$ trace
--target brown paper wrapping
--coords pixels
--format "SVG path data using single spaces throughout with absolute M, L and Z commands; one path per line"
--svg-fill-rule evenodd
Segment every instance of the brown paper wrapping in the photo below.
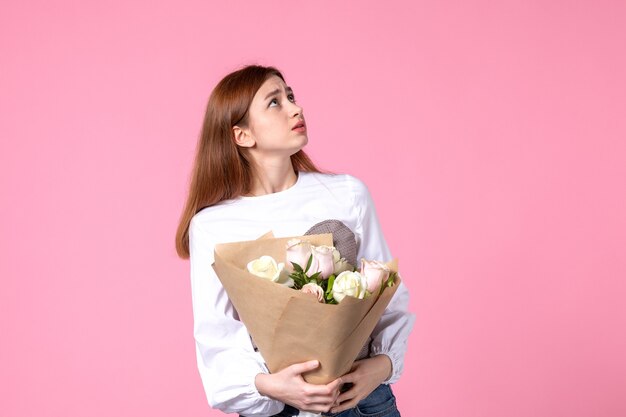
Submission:
M 325 384 L 349 372 L 354 361 L 373 330 L 400 283 L 400 278 L 396 278 L 394 286 L 385 289 L 379 297 L 370 297 L 363 300 L 347 297 L 337 305 L 318 303 L 315 297 L 255 276 L 247 271 L 247 263 L 264 255 L 272 256 L 278 262 L 285 262 L 287 242 L 292 238 L 275 238 L 269 233 L 257 240 L 216 245 L 214 268 L 230 299 L 272 373 L 296 363 L 317 359 L 320 363 L 319 368 L 304 375 L 306 382 L 317 384 Z M 297 238 L 308 241 L 315 245 L 332 245 L 332 234 L 299 236 Z M 397 260 L 386 264 L 397 273 Z

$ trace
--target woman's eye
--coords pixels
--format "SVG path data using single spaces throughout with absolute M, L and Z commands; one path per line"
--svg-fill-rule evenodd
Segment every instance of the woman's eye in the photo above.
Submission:
M 274 104 L 279 105 L 278 99 L 277 98 L 273 98 L 269 103 L 268 107 L 272 107 Z M 296 101 L 295 97 L 293 94 L 289 94 L 287 97 L 290 102 L 295 103 Z

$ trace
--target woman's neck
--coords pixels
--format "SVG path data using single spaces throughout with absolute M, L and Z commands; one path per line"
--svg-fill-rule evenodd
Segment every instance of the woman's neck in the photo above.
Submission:
M 252 181 L 251 191 L 246 196 L 259 196 L 283 191 L 293 186 L 296 182 L 298 177 L 289 159 L 288 163 L 266 166 L 257 166 L 255 170 L 255 174 Z

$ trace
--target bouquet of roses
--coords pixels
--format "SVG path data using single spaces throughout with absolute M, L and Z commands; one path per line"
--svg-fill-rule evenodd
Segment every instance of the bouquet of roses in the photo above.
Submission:
M 285 268 L 285 263 L 280 263 L 270 256 L 264 255 L 249 262 L 247 268 L 249 272 L 261 278 L 265 278 L 311 295 L 315 296 L 320 303 L 337 304 L 347 296 L 354 297 L 360 299 L 379 295 L 385 288 L 393 285 L 396 273 L 380 261 L 361 259 L 361 266 L 359 272 L 346 260 L 334 246 L 321 245 L 316 247 L 306 240 L 295 238 L 287 241 L 286 254 L 286 261 L 291 264 L 291 268 Z M 288 271 L 291 272 L 286 279 Z
M 327 383 L 348 372 L 373 330 L 400 283 L 395 260 L 386 264 L 372 261 L 362 261 L 358 272 L 333 249 L 333 234 L 317 234 L 286 238 L 276 238 L 270 233 L 256 240 L 215 245 L 213 267 L 236 310 L 239 319 L 243 322 L 271 372 L 276 372 L 290 365 L 315 359 L 321 364 L 318 368 L 303 375 L 307 382 L 319 384 Z

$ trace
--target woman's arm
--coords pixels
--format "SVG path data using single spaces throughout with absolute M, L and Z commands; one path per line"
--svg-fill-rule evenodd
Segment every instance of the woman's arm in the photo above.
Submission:
M 363 399 L 382 383 L 390 384 L 398 380 L 402 372 L 408 337 L 415 319 L 414 315 L 408 311 L 408 292 L 405 286 L 401 283 L 371 334 L 370 357 L 356 362 L 349 373 L 341 377 L 344 382 L 352 384 L 351 388 L 341 394 L 331 412 L 338 413 L 356 406 Z M 383 235 L 376 213 L 373 201 L 366 186 L 359 180 L 354 177 L 354 206 L 357 211 L 357 224 L 355 232 L 359 249 L 357 255 L 357 261 L 362 258 L 386 262 L 391 260 L 391 255 Z
M 198 366 L 208 401 L 211 406 L 226 413 L 238 413 L 246 415 L 271 415 L 279 413 L 287 403 L 301 410 L 314 411 L 328 411 L 339 395 L 340 378 L 326 385 L 314 385 L 305 382 L 301 374 L 317 367 L 316 361 L 296 364 L 274 374 L 269 373 L 260 354 L 254 350 L 248 333 L 244 325 L 239 321 L 235 310 L 212 267 L 214 245 L 206 232 L 199 223 L 192 220 L 190 228 L 190 251 L 194 321 L 194 331 Z
M 261 355 L 254 350 L 247 330 L 237 318 L 236 313 L 212 267 L 214 243 L 198 221 L 194 217 L 190 226 L 190 254 L 192 298 L 194 321 L 194 335 L 196 343 L 197 364 L 209 405 L 226 413 L 238 413 L 246 415 L 271 415 L 279 413 L 285 406 L 282 402 L 270 398 L 259 393 L 255 385 L 256 374 L 268 372 Z
M 317 360 L 292 365 L 274 374 L 258 374 L 256 380 L 256 385 L 259 392 L 266 396 L 279 399 L 283 402 L 291 405 L 300 410 L 312 412 L 327 412 L 336 402 L 340 394 L 340 389 L 343 382 L 341 377 L 325 385 L 317 385 L 306 383 L 302 375 L 304 373 L 315 369 L 320 365 Z
M 383 354 L 388 356 L 391 361 L 392 367 L 391 375 L 382 382 L 393 383 L 398 380 L 402 372 L 407 345 L 407 341 L 415 320 L 415 315 L 409 312 L 409 295 L 406 286 L 401 283 L 395 293 L 372 333 L 370 356 L 374 356 Z M 355 232 L 359 240 L 359 248 L 357 259 L 363 258 L 374 260 L 390 261 L 392 257 L 383 234 L 376 212 L 373 200 L 365 184 L 361 181 L 355 178 L 355 190 L 354 205 L 357 211 L 358 220 Z

